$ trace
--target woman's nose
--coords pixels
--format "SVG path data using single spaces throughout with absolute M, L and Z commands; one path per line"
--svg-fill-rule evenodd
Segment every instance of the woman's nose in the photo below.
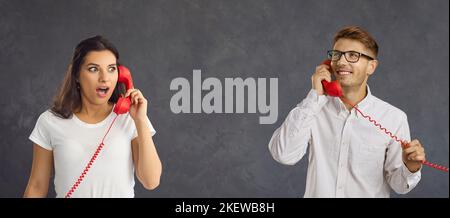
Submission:
M 100 82 L 104 82 L 109 81 L 109 77 L 108 73 L 103 70 L 100 70 L 99 76 L 99 80 Z

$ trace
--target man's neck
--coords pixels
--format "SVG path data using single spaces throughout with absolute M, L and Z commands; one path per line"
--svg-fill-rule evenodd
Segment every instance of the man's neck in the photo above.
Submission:
M 353 106 L 358 104 L 361 101 L 367 96 L 367 86 L 365 83 L 358 87 L 342 87 L 343 92 L 343 96 L 348 102 L 352 104 L 353 105 L 345 104 L 345 105 L 348 110 L 350 110 Z

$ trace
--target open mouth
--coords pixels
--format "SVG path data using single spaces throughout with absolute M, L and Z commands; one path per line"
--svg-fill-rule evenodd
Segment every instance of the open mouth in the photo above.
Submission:
M 101 97 L 105 97 L 107 94 L 109 90 L 109 87 L 98 87 L 96 90 L 97 95 Z

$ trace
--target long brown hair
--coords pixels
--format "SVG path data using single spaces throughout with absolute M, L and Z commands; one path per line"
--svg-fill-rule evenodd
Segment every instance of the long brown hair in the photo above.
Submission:
M 81 95 L 78 80 L 79 80 L 80 68 L 84 61 L 85 56 L 92 51 L 110 50 L 115 56 L 118 63 L 119 54 L 115 46 L 102 36 L 97 35 L 93 37 L 82 40 L 76 47 L 67 71 L 57 93 L 54 98 L 52 107 L 51 108 L 51 112 L 57 116 L 66 119 L 70 118 L 76 110 L 81 110 Z M 120 95 L 119 87 L 117 83 L 112 95 L 108 101 L 115 103 Z

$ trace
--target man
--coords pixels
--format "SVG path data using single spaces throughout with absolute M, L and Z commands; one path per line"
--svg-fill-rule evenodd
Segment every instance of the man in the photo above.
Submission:
M 373 74 L 378 64 L 377 57 L 378 45 L 371 35 L 360 27 L 352 26 L 338 31 L 334 38 L 333 50 L 328 51 L 328 56 L 331 61 L 331 67 L 324 64 L 317 66 L 312 78 L 312 88 L 305 99 L 289 113 L 285 121 L 274 133 L 269 144 L 269 149 L 274 159 L 283 164 L 292 165 L 298 162 L 304 155 L 309 145 L 309 163 L 307 175 L 306 189 L 304 197 L 389 197 L 391 188 L 399 194 L 405 194 L 412 190 L 418 183 L 421 177 L 421 161 L 426 159 L 424 150 L 418 139 L 410 142 L 410 132 L 406 114 L 399 109 L 379 99 L 371 94 L 367 81 L 369 76 Z M 346 104 L 340 98 L 327 96 L 321 83 L 322 80 L 331 81 L 331 73 L 341 85 Z M 402 146 L 357 112 L 351 105 L 356 105 L 361 111 L 370 116 L 384 127 L 402 140 L 409 142 L 407 146 Z

